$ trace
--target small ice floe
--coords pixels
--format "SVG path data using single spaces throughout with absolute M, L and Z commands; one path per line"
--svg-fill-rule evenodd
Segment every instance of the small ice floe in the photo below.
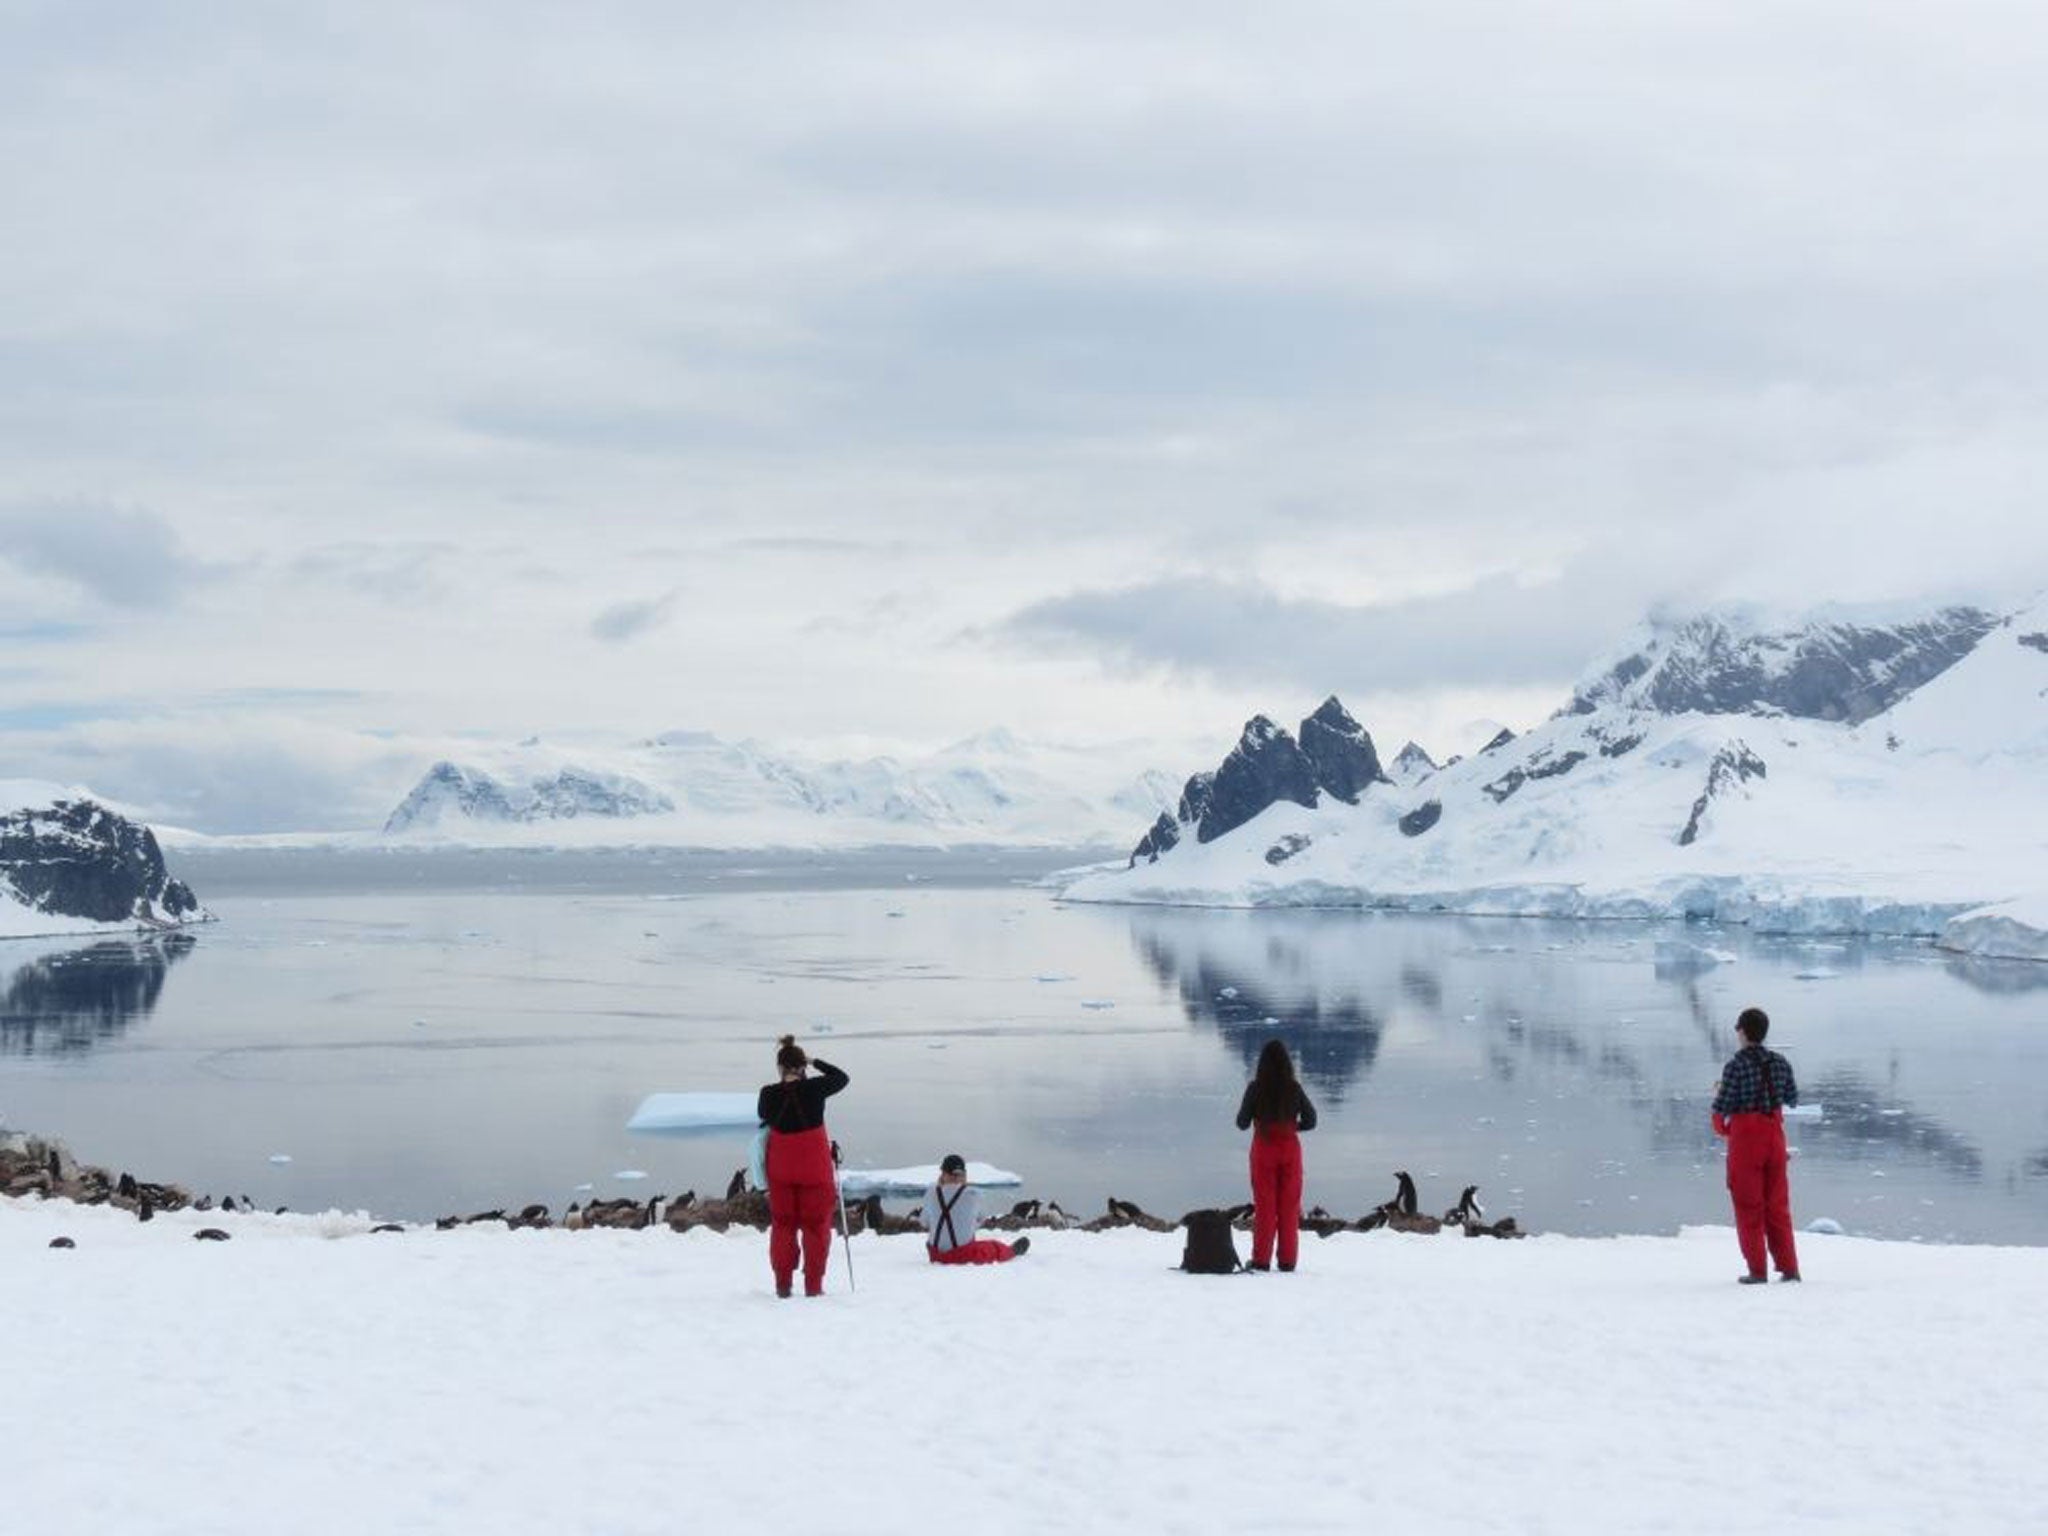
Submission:
M 1816 1102 L 1786 1107 L 1782 1111 L 1783 1115 L 1788 1118 L 1819 1120 L 1824 1118 L 1824 1105 Z
M 1884 1178 L 1888 1176 L 1885 1171 L 1881 1169 L 1871 1169 L 1870 1176 L 1876 1178 Z
M 1042 984 L 1064 983 L 1073 980 L 1072 975 L 1060 973 L 1043 973 L 1035 976 L 1035 981 Z
M 269 1156 L 268 1161 L 271 1165 L 282 1166 L 291 1164 L 293 1160 L 291 1155 L 283 1153 L 276 1153 Z
M 1111 1009 L 1115 1007 L 1114 1001 L 1105 999 L 1083 999 L 1080 1005 L 1085 1009 L 1099 1011 Z
M 812 1034 L 831 1034 L 835 1032 L 835 1026 L 828 1023 L 813 1023 L 810 1027 Z
M 1839 1221 L 1828 1217 L 1818 1217 L 1808 1222 L 1805 1228 L 1807 1232 L 1820 1235 L 1844 1235 L 1845 1229 Z
M 1838 979 L 1840 972 L 1826 967 L 1815 966 L 1793 972 L 1793 979 L 1811 981 Z
M 700 1130 L 730 1127 L 752 1129 L 759 1123 L 757 1114 L 758 1098 L 753 1092 L 700 1092 L 654 1093 L 644 1099 L 626 1126 L 629 1131 L 642 1132 Z
M 594 1183 L 585 1182 L 574 1186 L 572 1193 L 584 1194 L 594 1192 Z
M 1658 971 L 1669 973 L 1699 972 L 1736 961 L 1736 955 L 1730 951 L 1676 939 L 1663 939 L 1656 942 L 1652 962 Z
M 613 1175 L 614 1180 L 629 1182 L 645 1180 L 649 1175 L 643 1170 L 633 1169 L 617 1170 Z
M 1281 1022 L 1277 1017 L 1271 1016 L 1267 1016 L 1262 1019 L 1262 1025 L 1266 1027 L 1277 1027 Z
M 427 1020 L 423 1018 L 417 1018 L 412 1021 L 412 1026 L 416 1028 L 424 1028 L 427 1024 Z
M 1239 990 L 1234 986 L 1226 986 L 1220 988 L 1216 995 L 1218 999 L 1227 1000 L 1235 1000 L 1239 995 Z
M 1461 1016 L 1461 1022 L 1468 1023 L 1476 1022 L 1478 1016 L 1475 1014 L 1468 1013 Z
M 904 909 L 889 909 L 884 914 L 886 918 L 899 919 L 904 917 L 905 913 Z

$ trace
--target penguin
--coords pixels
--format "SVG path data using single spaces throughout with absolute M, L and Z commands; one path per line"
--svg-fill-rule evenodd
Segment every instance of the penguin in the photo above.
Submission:
M 1477 1222 L 1484 1214 L 1484 1209 L 1476 1199 L 1477 1185 L 1465 1187 L 1456 1206 L 1445 1213 L 1443 1219 L 1446 1224 Z
M 1388 1216 L 1413 1216 L 1417 1214 L 1417 1191 L 1411 1175 L 1406 1170 L 1396 1171 L 1397 1195 L 1377 1209 Z
M 200 1229 L 194 1233 L 195 1240 L 210 1241 L 226 1241 L 230 1240 L 230 1234 L 222 1229 L 209 1227 Z

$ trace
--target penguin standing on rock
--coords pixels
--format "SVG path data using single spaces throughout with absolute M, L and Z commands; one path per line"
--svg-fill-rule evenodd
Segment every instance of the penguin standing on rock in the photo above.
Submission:
M 1476 1198 L 1477 1185 L 1465 1187 L 1456 1206 L 1444 1214 L 1443 1221 L 1447 1224 L 1466 1224 L 1477 1223 L 1484 1215 L 1484 1209 Z
M 1406 1170 L 1396 1172 L 1397 1184 L 1397 1195 L 1377 1209 L 1389 1216 L 1413 1216 L 1417 1214 L 1418 1200 L 1416 1187 L 1410 1174 Z

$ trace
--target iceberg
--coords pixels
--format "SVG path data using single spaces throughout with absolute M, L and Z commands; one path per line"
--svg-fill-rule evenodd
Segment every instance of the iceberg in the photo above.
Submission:
M 627 1124 L 627 1131 L 647 1133 L 741 1128 L 751 1130 L 759 1125 L 757 1112 L 758 1096 L 752 1092 L 698 1092 L 654 1093 L 645 1097 Z

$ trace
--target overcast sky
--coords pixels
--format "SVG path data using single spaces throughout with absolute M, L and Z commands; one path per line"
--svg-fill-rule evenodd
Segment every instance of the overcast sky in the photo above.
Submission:
M 1441 752 L 1480 717 L 1526 727 L 1561 702 L 1582 665 L 1657 604 L 2018 598 L 2048 583 L 2048 292 L 2048 20 L 2035 4 L 1759 3 L 1037 6 L 0 4 L 0 774 L 82 781 L 169 819 L 216 830 L 361 824 L 461 738 L 632 737 L 685 727 L 791 743 L 918 749 L 1001 723 L 1027 737 L 1113 742 L 1178 774 L 1212 763 L 1255 709 L 1292 722 L 1334 690 L 1391 750 L 1412 734 Z

